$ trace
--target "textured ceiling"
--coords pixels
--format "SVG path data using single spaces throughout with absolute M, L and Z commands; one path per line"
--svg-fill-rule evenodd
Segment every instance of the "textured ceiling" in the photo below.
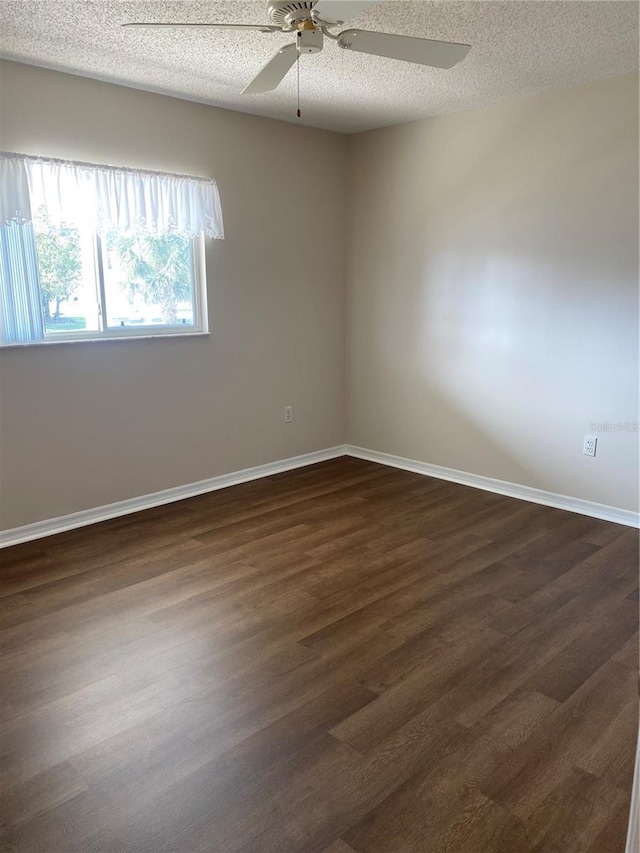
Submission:
M 303 57 L 300 63 L 302 123 L 344 132 L 353 132 L 476 107 L 628 72 L 638 67 L 638 3 L 613 0 L 529 0 L 452 2 L 402 2 L 392 0 L 373 7 L 349 21 L 349 26 L 472 44 L 472 50 L 462 63 L 450 70 L 440 70 L 342 50 L 326 39 L 322 53 Z M 291 41 L 291 35 L 193 30 L 132 30 L 119 27 L 125 21 L 141 20 L 266 23 L 266 2 L 33 2 L 29 0 L 1 0 L 0 5 L 0 54 L 7 58 L 270 117 L 296 121 L 295 68 L 275 92 L 243 97 L 239 92 L 278 48 Z

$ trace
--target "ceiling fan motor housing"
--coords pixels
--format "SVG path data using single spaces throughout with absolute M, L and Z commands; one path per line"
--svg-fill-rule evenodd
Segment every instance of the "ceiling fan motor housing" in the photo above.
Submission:
M 301 21 L 311 19 L 311 11 L 315 4 L 315 0 L 271 0 L 268 3 L 268 15 L 273 23 L 284 28 L 289 27 L 295 27 Z

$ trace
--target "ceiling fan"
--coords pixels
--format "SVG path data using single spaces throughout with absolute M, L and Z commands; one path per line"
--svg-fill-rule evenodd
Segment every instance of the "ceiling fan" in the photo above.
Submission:
M 470 49 L 470 45 L 349 28 L 336 34 L 329 29 L 344 24 L 347 20 L 381 0 L 287 0 L 267 0 L 267 15 L 271 22 L 267 24 L 232 24 L 161 22 L 126 22 L 123 27 L 154 28 L 196 28 L 231 29 L 269 33 L 296 33 L 296 40 L 280 49 L 243 90 L 241 94 L 256 94 L 274 90 L 302 55 L 322 51 L 324 36 L 334 41 L 344 49 L 440 68 L 449 68 L 461 61 Z

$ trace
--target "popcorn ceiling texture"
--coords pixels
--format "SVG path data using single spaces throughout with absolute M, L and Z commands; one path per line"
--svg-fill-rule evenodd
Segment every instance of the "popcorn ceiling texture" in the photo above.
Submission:
M 477 107 L 633 71 L 638 67 L 638 2 L 567 0 L 528 0 L 460 2 L 398 2 L 394 0 L 375 6 L 349 21 L 349 26 L 415 36 L 470 43 L 473 48 L 465 60 L 451 70 L 441 70 L 344 51 L 327 39 L 322 53 L 303 57 L 300 64 L 302 123 L 346 133 L 350 133 Z M 274 93 L 241 97 L 240 92 L 269 58 L 292 39 L 291 35 L 213 31 L 122 30 L 120 23 L 136 20 L 267 23 L 266 2 L 33 2 L 29 0 L 4 0 L 0 4 L 0 53 L 2 57 L 278 119 L 297 121 L 295 68 Z

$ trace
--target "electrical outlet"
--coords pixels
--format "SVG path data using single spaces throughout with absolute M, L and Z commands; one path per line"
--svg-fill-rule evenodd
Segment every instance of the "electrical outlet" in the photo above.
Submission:
M 293 420 L 293 407 L 291 406 L 285 406 L 285 410 L 284 419 L 285 423 L 291 423 Z
M 597 437 L 593 437 L 585 436 L 583 446 L 583 455 L 592 457 L 596 456 L 597 441 Z

